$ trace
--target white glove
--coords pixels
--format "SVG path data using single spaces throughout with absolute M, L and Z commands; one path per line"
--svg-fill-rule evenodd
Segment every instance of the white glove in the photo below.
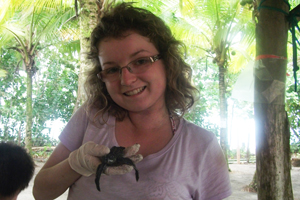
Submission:
M 109 153 L 110 149 L 103 145 L 99 145 L 91 141 L 84 144 L 78 149 L 72 152 L 69 156 L 68 160 L 70 165 L 73 170 L 80 174 L 84 176 L 89 176 L 97 172 L 97 168 L 101 163 L 99 157 L 103 156 Z M 124 157 L 128 157 L 135 163 L 140 162 L 143 158 L 141 154 L 136 155 L 140 147 L 139 143 L 124 149 L 125 154 Z M 113 167 L 107 167 L 104 173 L 108 175 L 112 175 L 123 174 L 127 173 L 133 170 L 133 166 L 125 165 Z
M 68 160 L 70 165 L 73 170 L 80 174 L 84 176 L 89 176 L 96 172 L 98 165 L 102 163 L 98 157 L 104 156 L 110 152 L 110 150 L 107 146 L 101 145 L 99 145 L 91 141 L 84 144 L 78 149 L 70 153 Z

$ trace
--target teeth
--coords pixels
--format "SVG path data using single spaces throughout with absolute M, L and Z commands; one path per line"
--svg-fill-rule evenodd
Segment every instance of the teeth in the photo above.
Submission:
M 141 88 L 130 91 L 125 93 L 127 96 L 131 96 L 139 93 L 143 91 L 144 89 L 144 87 L 141 87 Z

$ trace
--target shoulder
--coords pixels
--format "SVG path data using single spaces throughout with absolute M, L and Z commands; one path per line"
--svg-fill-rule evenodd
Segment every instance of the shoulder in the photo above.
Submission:
M 182 120 L 181 118 L 182 129 L 181 131 L 184 136 L 184 137 L 188 138 L 192 140 L 196 143 L 201 144 L 208 144 L 217 139 L 214 133 L 211 132 L 191 122 L 190 122 L 183 118 Z
M 87 104 L 83 104 L 83 105 L 79 107 L 79 109 L 75 111 L 71 118 L 69 122 L 73 122 L 77 123 L 78 120 L 80 120 L 80 124 L 84 124 L 83 123 L 86 125 L 90 122 L 96 122 L 105 123 L 105 119 L 106 121 L 108 118 L 108 114 L 106 113 L 102 113 L 94 106 L 87 106 Z
M 176 148 L 181 150 L 182 154 L 189 155 L 189 157 L 193 156 L 195 159 L 193 160 L 197 163 L 201 162 L 201 160 L 205 159 L 205 156 L 209 154 L 219 154 L 220 150 L 220 146 L 217 138 L 214 133 L 211 132 L 188 121 L 182 118 L 180 122 L 181 123 L 179 127 L 178 128 L 177 136 L 175 136 L 175 140 Z

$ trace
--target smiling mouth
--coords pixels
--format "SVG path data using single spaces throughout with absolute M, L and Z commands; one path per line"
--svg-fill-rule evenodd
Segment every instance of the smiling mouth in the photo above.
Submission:
M 124 93 L 126 96 L 130 96 L 138 94 L 145 90 L 146 86 L 139 88 L 128 92 Z

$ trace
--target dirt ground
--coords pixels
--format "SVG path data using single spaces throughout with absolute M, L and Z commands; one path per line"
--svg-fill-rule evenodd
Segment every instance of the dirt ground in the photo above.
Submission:
M 228 198 L 225 200 L 257 200 L 257 194 L 255 193 L 244 191 L 244 187 L 248 185 L 251 181 L 253 177 L 255 170 L 255 164 L 230 164 L 230 167 L 232 171 L 230 174 L 232 190 L 233 191 L 232 195 Z M 300 200 L 300 167 L 293 167 L 291 171 L 293 188 L 294 200 Z M 32 193 L 33 179 L 30 183 L 28 188 L 21 192 L 18 198 L 18 200 L 34 200 Z M 36 162 L 37 166 L 36 167 L 35 174 L 38 172 L 44 163 L 40 162 Z M 67 198 L 67 192 L 66 192 L 61 196 L 56 200 L 66 200 Z
M 231 196 L 225 200 L 257 200 L 257 195 L 256 193 L 244 191 L 244 187 L 248 185 L 252 180 L 255 171 L 256 165 L 254 164 L 230 164 L 230 168 L 233 172 L 230 172 L 230 176 L 232 189 L 233 192 Z M 300 167 L 293 167 L 291 171 L 292 181 L 294 200 L 300 200 Z

